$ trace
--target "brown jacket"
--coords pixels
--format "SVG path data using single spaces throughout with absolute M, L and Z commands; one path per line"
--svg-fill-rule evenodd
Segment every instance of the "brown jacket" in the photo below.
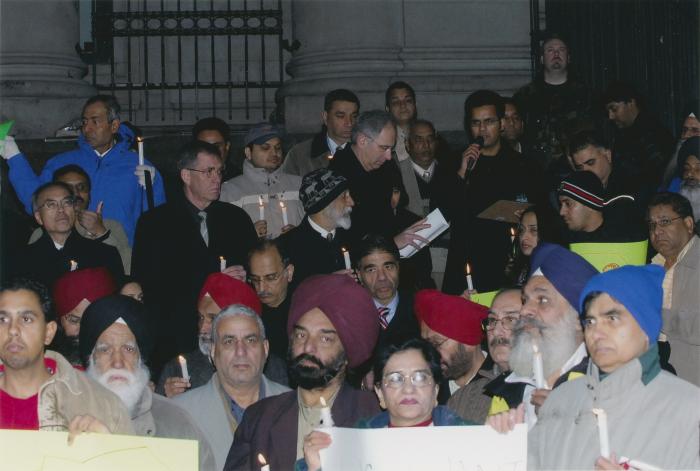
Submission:
M 55 352 L 47 350 L 45 356 L 54 360 L 57 366 L 56 370 L 49 380 L 39 388 L 38 413 L 40 430 L 49 431 L 66 431 L 71 420 L 77 415 L 90 415 L 102 422 L 113 434 L 132 434 L 131 418 L 121 400 L 114 394 L 76 369 L 62 356 Z

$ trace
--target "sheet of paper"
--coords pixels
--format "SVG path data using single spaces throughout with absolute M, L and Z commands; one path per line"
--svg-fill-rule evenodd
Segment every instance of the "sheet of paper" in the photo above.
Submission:
M 139 470 L 160 471 L 198 471 L 198 442 L 191 440 L 181 440 L 91 433 L 78 436 L 72 445 L 67 446 L 67 432 L 53 432 L 10 430 L 0 430 L 0 452 L 1 462 L 0 469 L 11 471 L 131 471 Z
M 436 209 L 426 216 L 426 223 L 431 225 L 430 227 L 418 231 L 417 234 L 427 239 L 431 242 L 450 227 L 439 209 Z M 410 245 L 401 249 L 400 252 L 401 258 L 409 258 L 419 250 Z
M 0 140 L 2 140 L 6 137 L 14 123 L 14 119 L 3 123 L 0 123 Z
M 580 255 L 595 267 L 598 271 L 603 272 L 617 268 L 626 265 L 645 265 L 647 256 L 648 240 L 638 242 L 620 243 L 578 243 L 570 244 L 570 250 Z
M 421 471 L 430 470 L 453 471 L 525 471 L 527 463 L 527 425 L 521 424 L 508 434 L 501 435 L 488 426 L 469 426 L 366 429 L 331 428 L 332 443 L 329 448 L 321 451 L 322 469 L 337 471 Z
M 477 293 L 470 296 L 470 300 L 478 304 L 488 307 L 490 307 L 493 300 L 498 292 L 499 291 L 491 291 L 489 292 Z

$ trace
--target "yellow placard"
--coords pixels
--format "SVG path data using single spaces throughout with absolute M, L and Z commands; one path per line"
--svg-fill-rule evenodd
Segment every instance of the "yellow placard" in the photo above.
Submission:
M 192 440 L 166 439 L 146 437 L 90 433 L 77 436 L 72 445 L 67 445 L 67 432 L 55 432 L 12 430 L 0 430 L 0 468 L 4 471 L 138 471 L 198 471 L 198 443 Z
M 611 270 L 626 265 L 642 265 L 646 264 L 648 244 L 647 240 L 642 241 L 625 243 L 575 243 L 570 245 L 570 250 L 580 255 L 595 267 L 598 271 L 603 272 Z
M 470 300 L 478 304 L 488 307 L 490 307 L 498 291 L 489 291 L 491 292 L 477 293 L 470 296 Z

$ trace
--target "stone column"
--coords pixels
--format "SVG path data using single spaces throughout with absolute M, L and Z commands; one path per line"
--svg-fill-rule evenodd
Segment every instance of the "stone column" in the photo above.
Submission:
M 463 103 L 468 94 L 480 88 L 488 88 L 507 95 L 530 80 L 529 47 L 529 2 L 525 0 L 392 0 L 372 1 L 340 0 L 329 1 L 311 0 L 297 0 L 292 3 L 293 37 L 302 43 L 287 66 L 288 72 L 292 77 L 279 92 L 284 101 L 286 126 L 291 133 L 310 133 L 319 130 L 319 115 L 325 93 L 334 88 L 349 88 L 358 94 L 363 110 L 384 106 L 384 91 L 389 83 L 399 79 L 409 83 L 416 89 L 419 116 L 434 122 L 440 131 L 461 131 L 463 127 Z
M 79 21 L 76 1 L 58 0 L 1 0 L 0 5 L 0 97 L 2 104 L 0 111 L 0 120 L 16 119 L 14 131 L 18 138 L 41 138 L 52 135 L 61 126 L 73 118 L 80 116 L 82 106 L 86 98 L 95 94 L 95 89 L 83 79 L 88 69 L 78 56 L 75 47 L 79 40 Z

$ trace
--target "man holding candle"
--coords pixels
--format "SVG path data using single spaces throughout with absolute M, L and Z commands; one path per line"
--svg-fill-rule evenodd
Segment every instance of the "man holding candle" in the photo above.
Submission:
M 299 224 L 304 216 L 303 208 L 299 198 L 299 188 L 301 184 L 301 177 L 285 173 L 280 167 L 283 161 L 281 131 L 275 126 L 269 123 L 260 123 L 253 126 L 248 132 L 245 138 L 245 153 L 246 159 L 243 164 L 243 174 L 233 178 L 222 185 L 220 200 L 236 205 L 244 209 L 255 223 L 256 231 L 260 237 L 275 238 Z M 258 217 L 265 215 L 264 220 Z
M 323 168 L 314 171 L 304 176 L 299 192 L 306 216 L 298 226 L 279 238 L 280 244 L 290 256 L 290 261 L 295 267 L 294 277 L 299 282 L 314 274 L 343 273 L 351 274 L 351 269 L 345 259 L 345 254 L 349 254 L 349 240 L 347 231 L 351 226 L 351 214 L 355 203 L 350 194 L 347 179 L 331 170 Z
M 440 354 L 443 373 L 447 382 L 442 384 L 438 401 L 449 404 L 448 399 L 462 389 L 467 387 L 474 381 L 481 381 L 482 376 L 479 372 L 483 368 L 489 369 L 492 365 L 492 361 L 485 365 L 487 358 L 481 347 L 483 335 L 481 323 L 487 316 L 487 308 L 458 296 L 444 294 L 437 290 L 421 290 L 415 296 L 415 312 L 420 325 L 421 336 L 435 346 Z M 483 409 L 488 407 L 488 398 L 481 398 L 482 405 L 475 407 Z
M 270 380 L 262 373 L 269 351 L 269 345 L 264 327 L 258 313 L 243 305 L 235 304 L 226 308 L 215 317 L 211 330 L 212 341 L 211 356 L 216 372 L 206 384 L 176 397 L 175 402 L 190 412 L 212 446 L 216 462 L 216 470 L 222 470 L 233 439 L 233 435 L 247 408 L 259 400 L 289 391 L 288 387 Z
M 379 327 L 376 310 L 369 294 L 349 277 L 341 275 L 319 275 L 306 279 L 297 289 L 293 297 L 288 323 L 288 332 L 290 336 L 289 367 L 290 377 L 298 386 L 297 390 L 263 400 L 249 407 L 236 432 L 224 470 L 248 470 L 257 467 L 257 454 L 262 453 L 272 469 L 293 470 L 295 461 L 303 456 L 303 438 L 320 424 L 322 405 L 319 399 L 323 398 L 330 407 L 335 426 L 345 427 L 354 425 L 359 418 L 372 416 L 379 412 L 377 400 L 370 392 L 355 390 L 345 383 L 347 369 L 357 367 L 370 358 L 377 338 Z
M 76 164 L 86 171 L 92 183 L 90 211 L 95 211 L 99 203 L 103 202 L 103 217 L 120 221 L 129 239 L 129 244 L 133 243 L 135 227 L 142 212 L 148 209 L 145 192 L 139 182 L 143 180 L 145 170 L 149 170 L 153 179 L 154 201 L 156 206 L 166 202 L 162 178 L 150 162 L 146 161 L 140 165 L 138 155 L 130 149 L 135 141 L 133 132 L 119 120 L 120 106 L 113 96 L 97 95 L 88 99 L 82 110 L 82 132 L 78 140 L 78 149 L 62 153 L 48 160 L 44 166 L 39 177 L 35 174 L 25 155 L 21 153 L 11 137 L 7 137 L 2 156 L 8 161 L 10 182 L 28 212 L 32 213 L 32 195 L 41 184 L 51 181 L 54 171 L 66 165 Z
M 524 403 L 526 421 L 530 428 L 537 422 L 537 412 L 551 391 L 567 381 L 582 376 L 588 363 L 588 359 L 577 311 L 574 307 L 586 282 L 597 273 L 596 269 L 580 256 L 555 244 L 542 242 L 533 250 L 530 277 L 522 292 L 523 303 L 518 322 L 514 325 L 512 345 L 509 361 L 512 373 L 504 379 L 504 383 L 495 393 L 489 413 L 494 416 Z M 535 372 L 541 369 L 544 375 L 540 378 L 535 377 Z
M 358 117 L 360 102 L 358 98 L 352 91 L 344 89 L 335 89 L 326 94 L 324 100 L 324 111 L 320 112 L 323 123 L 323 129 L 312 138 L 301 142 L 292 147 L 285 158 L 282 168 L 284 172 L 301 177 L 317 169 L 327 167 L 333 155 L 347 144 L 351 137 L 352 128 Z
M 25 247 L 19 251 L 7 254 L 8 262 L 7 267 L 10 274 L 26 276 L 50 286 L 62 275 L 70 271 L 74 264 L 81 268 L 105 267 L 118 283 L 125 274 L 117 248 L 81 236 L 75 229 L 75 199 L 69 186 L 60 182 L 51 182 L 38 187 L 32 199 L 35 220 L 42 228 L 42 235 L 36 242 Z
M 579 306 L 583 315 L 584 335 L 591 359 L 584 377 L 567 383 L 553 391 L 540 411 L 538 422 L 529 435 L 529 469 L 625 469 L 623 456 L 642 469 L 652 469 L 639 463 L 645 463 L 659 469 L 700 469 L 700 388 L 670 374 L 660 368 L 657 342 L 662 323 L 661 315 L 664 272 L 659 266 L 639 266 L 627 266 L 597 275 L 590 279 L 581 293 Z M 599 415 L 597 421 L 593 412 L 597 408 Z M 604 456 L 606 449 L 611 453 L 608 457 Z M 606 420 L 600 421 L 603 413 Z
M 196 349 L 197 341 L 196 314 L 197 296 L 208 274 L 220 271 L 221 256 L 226 259 L 227 267 L 223 273 L 243 281 L 246 275 L 243 266 L 248 251 L 258 238 L 249 216 L 239 207 L 218 201 L 223 173 L 223 163 L 218 147 L 198 140 L 184 145 L 178 154 L 177 167 L 183 184 L 182 192 L 167 203 L 144 214 L 139 221 L 132 255 L 132 274 L 141 284 L 147 294 L 145 301 L 159 327 L 153 359 L 154 371 L 158 373 L 164 363 L 178 354 Z
M 88 376 L 117 395 L 128 410 L 135 435 L 163 438 L 187 439 L 199 441 L 199 470 L 215 470 L 214 458 L 207 438 L 197 426 L 188 411 L 169 400 L 153 393 L 148 385 L 150 374 L 147 364 L 152 345 L 152 337 L 147 324 L 148 314 L 142 303 L 124 295 L 112 295 L 100 299 L 91 304 L 85 312 L 80 333 L 80 351 Z

